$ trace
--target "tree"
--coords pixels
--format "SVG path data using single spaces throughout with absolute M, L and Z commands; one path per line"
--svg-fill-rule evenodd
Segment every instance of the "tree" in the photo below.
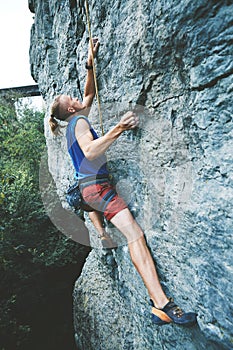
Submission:
M 56 229 L 50 221 L 44 209 L 39 190 L 39 168 L 41 156 L 45 146 L 45 140 L 43 130 L 43 113 L 33 111 L 25 107 L 22 117 L 18 118 L 14 107 L 15 97 L 0 100 L 0 119 L 2 127 L 0 131 L 1 152 L 0 213 L 2 220 L 0 230 L 0 254 L 1 264 L 0 271 L 1 281 L 0 292 L 1 298 L 0 325 L 0 338 L 2 342 L 2 349 L 7 350 L 17 349 L 21 350 L 34 349 L 64 349 L 64 345 L 71 350 L 73 346 L 72 307 L 72 287 L 75 279 L 78 275 L 89 250 L 82 246 L 70 240 Z

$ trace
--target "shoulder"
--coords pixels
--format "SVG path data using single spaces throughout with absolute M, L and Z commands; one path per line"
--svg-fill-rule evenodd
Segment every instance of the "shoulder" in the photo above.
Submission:
M 91 125 L 87 117 L 82 115 L 75 115 L 77 116 L 73 116 L 68 122 L 67 128 L 68 126 L 68 128 L 72 128 L 72 129 L 76 127 L 78 125 L 76 124 L 81 125 L 88 125 L 91 129 Z
M 80 138 L 80 137 L 85 135 L 91 137 L 92 137 L 91 129 L 92 129 L 91 125 L 89 121 L 86 117 L 80 116 L 80 117 L 76 122 L 75 128 L 75 132 L 76 138 Z
M 79 128 L 83 128 L 87 129 L 86 128 L 90 129 L 91 127 L 91 125 L 87 117 L 83 116 L 79 116 L 76 118 L 75 125 L 75 129 Z

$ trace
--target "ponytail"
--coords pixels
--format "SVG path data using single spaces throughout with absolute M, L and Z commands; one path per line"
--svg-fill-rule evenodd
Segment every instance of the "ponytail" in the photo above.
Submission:
M 65 121 L 70 115 L 70 114 L 67 109 L 67 106 L 62 103 L 61 98 L 61 97 L 65 95 L 60 95 L 56 97 L 51 107 L 51 113 L 49 121 L 50 128 L 53 134 L 57 136 L 58 135 L 60 134 L 60 129 L 66 127 L 61 125 L 60 124 L 58 121 Z
M 61 115 L 60 106 L 60 99 L 61 95 L 60 95 L 56 97 L 51 107 L 51 114 L 49 120 L 49 125 L 52 132 L 55 136 L 59 135 L 60 133 L 60 126 L 58 120 L 63 120 L 60 115 Z
M 57 136 L 59 133 L 59 124 L 57 120 L 56 120 L 54 115 L 52 113 L 49 120 L 49 125 L 51 130 L 53 134 Z

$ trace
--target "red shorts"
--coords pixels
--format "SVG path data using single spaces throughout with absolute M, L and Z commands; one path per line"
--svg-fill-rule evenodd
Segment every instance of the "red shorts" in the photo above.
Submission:
M 114 188 L 109 182 L 102 182 L 104 183 L 90 185 L 83 188 L 82 193 L 83 200 L 94 210 L 99 211 L 103 213 L 107 220 L 112 220 L 110 219 L 119 212 L 128 207 L 127 206 L 124 200 L 120 197 L 119 197 Z

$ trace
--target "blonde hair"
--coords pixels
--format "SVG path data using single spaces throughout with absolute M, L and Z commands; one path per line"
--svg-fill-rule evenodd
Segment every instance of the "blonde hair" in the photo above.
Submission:
M 60 103 L 60 99 L 62 95 L 60 95 L 56 97 L 51 107 L 51 112 L 49 121 L 49 125 L 51 130 L 54 135 L 58 135 L 60 132 L 60 130 L 59 130 L 61 127 L 58 121 L 58 120 L 63 121 L 70 115 Z

